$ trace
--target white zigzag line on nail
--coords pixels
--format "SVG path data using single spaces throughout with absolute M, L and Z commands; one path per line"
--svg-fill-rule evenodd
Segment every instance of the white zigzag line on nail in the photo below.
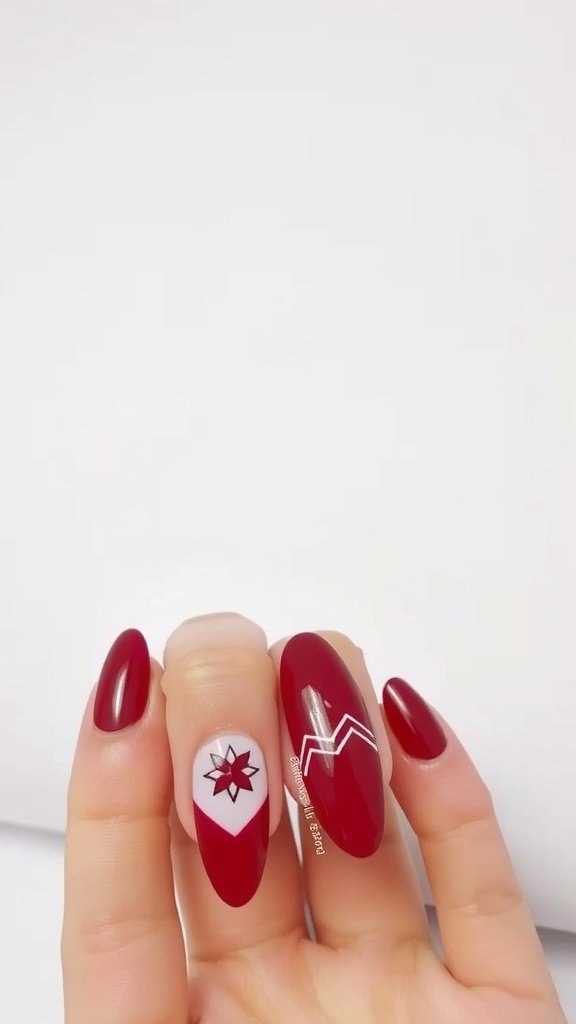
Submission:
M 341 729 L 346 722 L 351 722 L 366 734 L 369 738 L 374 739 L 374 735 L 370 728 L 366 726 L 348 713 L 345 713 L 340 720 L 330 736 L 319 736 L 317 733 L 304 735 L 301 746 L 300 757 L 300 764 L 302 764 L 306 745 L 309 740 L 318 743 L 327 743 L 332 744 L 336 742 L 338 734 Z
M 330 737 L 324 737 L 313 734 L 306 734 L 303 738 L 299 760 L 302 768 L 306 746 L 309 740 L 317 744 L 328 744 L 334 749 L 326 749 L 321 746 L 313 746 L 309 749 L 305 764 L 302 770 L 303 776 L 307 775 L 312 754 L 319 753 L 329 756 L 337 756 L 341 751 L 351 736 L 356 735 L 378 751 L 373 733 L 370 729 L 347 713 L 342 717 Z M 342 740 L 336 746 L 338 735 L 347 722 L 353 723 Z

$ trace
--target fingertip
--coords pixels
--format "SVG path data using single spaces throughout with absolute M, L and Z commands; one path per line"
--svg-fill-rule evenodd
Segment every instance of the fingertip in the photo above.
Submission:
M 185 619 L 169 636 L 164 647 L 164 666 L 188 654 L 190 650 L 229 647 L 246 648 L 267 651 L 267 639 L 264 631 L 258 624 L 236 612 L 217 612 Z
M 130 814 L 154 800 L 167 800 L 171 787 L 171 768 L 163 702 L 160 686 L 161 665 L 149 656 L 147 643 L 140 630 L 128 629 L 119 634 L 107 654 L 98 680 L 89 694 L 79 732 L 68 790 L 68 809 L 71 816 L 101 818 L 113 813 Z

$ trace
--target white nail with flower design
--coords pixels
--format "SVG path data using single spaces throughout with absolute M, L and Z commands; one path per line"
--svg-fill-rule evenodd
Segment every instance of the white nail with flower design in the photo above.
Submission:
M 239 834 L 258 812 L 265 802 L 268 795 L 268 782 L 265 762 L 261 748 L 251 737 L 241 734 L 224 733 L 217 736 L 203 745 L 198 751 L 194 761 L 192 775 L 192 793 L 195 804 L 218 825 L 233 836 Z

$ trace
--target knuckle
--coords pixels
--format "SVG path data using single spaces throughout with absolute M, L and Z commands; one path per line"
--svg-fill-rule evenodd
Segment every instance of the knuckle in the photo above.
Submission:
M 162 932 L 171 922 L 171 918 L 152 918 L 125 913 L 120 909 L 100 915 L 96 918 L 79 926 L 74 937 L 75 949 L 79 952 L 89 956 L 104 956 L 122 953 L 134 946 L 142 943 L 151 942 L 157 943 Z
M 486 785 L 481 781 L 475 789 L 474 798 L 454 799 L 439 813 L 437 809 L 429 823 L 429 827 L 423 826 L 419 831 L 420 840 L 430 843 L 441 843 L 481 841 L 487 837 L 499 833 L 492 796 Z
M 459 906 L 454 908 L 460 914 L 469 919 L 480 919 L 501 916 L 516 910 L 524 903 L 523 896 L 518 885 L 510 881 L 486 881 L 477 885 L 473 891 L 472 898 L 465 901 Z
M 83 838 L 90 839 L 92 835 L 95 841 L 98 836 L 101 842 L 114 840 L 124 842 L 134 835 L 145 835 L 149 842 L 152 835 L 169 833 L 168 811 L 142 808 L 134 804 L 124 811 L 124 804 L 102 804 L 95 801 L 91 804 L 86 802 L 80 808 L 74 809 L 68 820 L 67 833 L 69 839 L 76 833 L 84 833 Z
M 454 863 L 469 864 L 460 883 L 453 892 L 449 907 L 452 911 L 469 919 L 479 919 L 501 916 L 515 911 L 524 904 L 524 896 L 510 864 L 495 814 L 492 796 L 483 781 L 478 787 L 473 801 L 452 808 L 441 824 L 424 839 L 426 843 L 439 845 Z

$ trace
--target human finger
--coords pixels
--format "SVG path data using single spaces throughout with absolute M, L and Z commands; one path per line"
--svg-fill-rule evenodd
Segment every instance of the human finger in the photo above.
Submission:
M 387 799 L 384 825 L 384 785 L 391 772 L 390 748 L 381 721 L 374 690 L 362 652 L 345 634 L 327 631 L 301 634 L 274 644 L 270 651 L 279 674 L 283 705 L 290 717 L 291 729 L 285 729 L 284 771 L 286 783 L 301 806 L 300 823 L 306 889 L 318 940 L 333 947 L 370 941 L 382 951 L 405 941 L 427 940 L 427 926 L 415 874 L 402 838 L 392 800 Z M 307 710 L 305 716 L 290 713 L 295 704 Z
M 168 814 L 172 796 L 170 756 L 164 721 L 164 701 L 159 687 L 160 665 L 151 663 L 144 637 L 134 629 L 120 635 L 109 652 L 96 689 L 90 699 L 81 728 L 69 787 L 65 869 L 65 907 L 62 940 L 62 954 L 67 1024 L 101 1024 L 102 1020 L 126 1023 L 166 1020 L 185 1023 L 187 1016 L 187 984 L 183 939 L 176 908 L 170 854 Z
M 286 889 L 286 862 L 281 872 L 278 852 L 272 858 L 268 851 L 269 837 L 279 826 L 283 804 L 283 792 L 274 670 L 267 651 L 266 637 L 260 627 L 240 615 L 225 613 L 187 620 L 168 638 L 165 651 L 165 669 L 162 685 L 167 697 L 167 722 L 174 766 L 175 802 L 180 822 L 198 848 L 189 852 L 190 872 L 188 890 L 192 885 L 196 919 L 189 923 L 199 949 L 226 947 L 225 935 L 233 931 L 245 946 L 255 941 L 257 935 L 269 934 L 271 921 L 278 927 L 300 927 L 303 918 L 297 858 L 293 848 L 283 851 L 290 865 L 290 887 Z
M 278 939 L 296 943 L 307 935 L 301 870 L 288 810 L 284 807 L 280 822 L 269 844 L 266 864 L 260 884 L 252 899 L 240 908 L 231 908 L 221 900 L 212 886 L 208 883 L 198 844 L 188 836 L 175 813 L 172 825 L 172 860 L 180 913 L 185 934 L 190 974 L 194 976 L 196 964 L 211 963 L 251 948 L 262 948 L 265 944 Z
M 419 841 L 437 912 L 446 965 L 455 978 L 466 986 L 488 986 L 500 988 L 520 996 L 551 995 L 554 991 L 538 936 L 498 824 L 491 795 L 458 738 L 446 723 L 407 682 L 397 678 L 389 680 L 383 691 L 383 716 L 392 743 L 394 765 L 391 786 Z

